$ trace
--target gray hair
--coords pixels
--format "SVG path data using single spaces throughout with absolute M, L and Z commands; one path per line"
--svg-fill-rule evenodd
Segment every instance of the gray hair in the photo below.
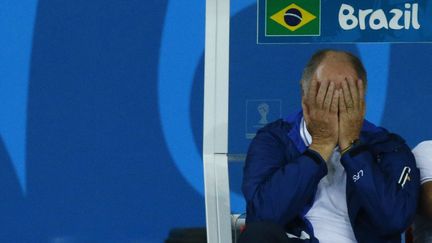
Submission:
M 302 92 L 304 93 L 308 88 L 310 82 L 314 75 L 316 70 L 323 60 L 324 60 L 328 53 L 333 52 L 343 54 L 347 57 L 348 62 L 352 65 L 358 76 L 363 82 L 366 89 L 367 81 L 367 73 L 360 59 L 356 56 L 350 52 L 330 49 L 323 49 L 325 50 L 320 50 L 313 54 L 313 55 L 305 67 L 302 74 L 301 82 Z

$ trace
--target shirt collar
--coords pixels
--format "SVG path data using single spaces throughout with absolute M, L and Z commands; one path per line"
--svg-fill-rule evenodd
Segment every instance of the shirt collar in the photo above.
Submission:
M 300 135 L 306 147 L 308 147 L 310 146 L 312 142 L 312 138 L 308 130 L 307 129 L 305 121 L 303 117 L 302 118 L 300 124 Z

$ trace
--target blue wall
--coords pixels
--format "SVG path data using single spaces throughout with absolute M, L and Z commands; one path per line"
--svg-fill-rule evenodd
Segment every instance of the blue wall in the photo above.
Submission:
M 121 0 L 64 1 L 30 0 L 22 1 L 2 0 L 0 4 L 0 101 L 0 226 L 0 242 L 162 242 L 172 227 L 205 226 L 201 152 L 202 136 L 204 20 L 204 1 Z M 301 69 L 315 50 L 326 47 L 350 50 L 363 58 L 369 72 L 368 119 L 404 136 L 411 146 L 432 137 L 432 114 L 428 111 L 432 98 L 432 84 L 429 70 L 432 47 L 427 44 L 256 45 L 256 9 L 254 0 L 233 1 L 232 12 L 230 82 L 230 153 L 244 153 L 250 139 L 244 137 L 253 116 L 248 117 L 247 100 L 280 100 L 280 112 L 273 117 L 284 116 L 299 109 L 299 80 Z M 233 212 L 242 212 L 244 207 L 240 192 L 241 163 L 232 163 L 230 167 Z
M 168 150 L 162 130 L 158 104 L 158 60 L 167 1 L 158 0 L 148 1 L 52 1 L 40 0 L 36 3 L 28 1 L 26 6 L 18 6 L 15 1 L 3 2 L 2 11 L 10 10 L 9 16 L 2 17 L 1 22 L 11 26 L 34 5 L 35 9 L 34 19 L 27 20 L 33 31 L 28 40 L 17 43 L 16 36 L 2 42 L 2 47 L 7 55 L 2 57 L 0 65 L 9 67 L 1 70 L 2 104 L 2 125 L 0 147 L 0 242 L 53 242 L 60 239 L 73 242 L 162 242 L 171 227 L 205 226 L 204 197 L 191 187 L 179 172 Z M 23 77 L 28 84 L 15 88 L 20 72 L 29 74 Z M 27 68 L 25 60 L 10 64 L 16 55 L 27 56 L 29 63 Z M 22 53 L 22 47 L 30 45 L 29 53 Z M 20 133 L 26 134 L 21 139 L 17 138 Z M 25 158 L 23 163 L 16 154 Z M 4 34 L 13 35 L 13 30 Z M 171 114 L 173 119 L 180 114 Z M 22 122 L 24 126 L 13 125 Z M 15 119 L 7 118 L 10 114 Z

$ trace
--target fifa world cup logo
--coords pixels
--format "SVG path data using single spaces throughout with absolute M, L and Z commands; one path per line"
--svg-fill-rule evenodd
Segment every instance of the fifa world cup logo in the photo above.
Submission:
M 269 112 L 269 105 L 266 103 L 262 103 L 258 105 L 257 109 L 261 117 L 259 123 L 263 125 L 268 123 L 267 117 Z

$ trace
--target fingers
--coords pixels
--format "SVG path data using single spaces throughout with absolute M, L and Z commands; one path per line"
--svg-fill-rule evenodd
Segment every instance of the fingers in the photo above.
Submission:
M 358 80 L 354 81 L 353 79 L 347 78 L 345 82 L 342 82 L 342 94 L 340 95 L 339 108 L 340 112 L 358 112 L 364 116 L 365 112 L 365 90 L 364 85 L 362 80 Z
M 335 92 L 334 90 L 334 94 L 333 96 L 331 105 L 330 110 L 330 112 L 335 113 L 339 112 L 338 111 L 339 106 L 340 98 L 339 99 L 341 91 L 340 90 L 336 90 Z
M 352 103 L 354 108 L 357 109 L 359 108 L 359 91 L 356 83 L 358 83 L 352 78 L 350 77 L 346 79 L 348 84 L 352 99 Z
M 355 106 L 354 105 L 351 94 L 350 89 L 349 91 L 348 81 L 344 81 L 346 82 L 342 82 L 343 99 L 344 103 L 345 109 L 351 109 Z
M 319 108 L 323 108 L 324 104 L 324 102 L 326 95 L 329 84 L 329 82 L 327 81 L 321 81 L 320 85 L 316 98 L 316 104 Z
M 345 102 L 345 92 L 343 88 L 342 90 L 338 91 L 340 92 L 338 106 L 339 104 L 339 112 L 343 112 L 341 113 L 347 112 L 347 110 Z
M 365 109 L 365 89 L 363 81 L 360 79 L 358 80 L 357 81 L 357 85 L 359 92 L 359 108 L 364 111 Z
M 331 106 L 332 101 L 334 94 L 334 92 L 335 84 L 332 82 L 331 81 L 327 91 L 326 95 L 324 99 L 323 109 L 327 111 L 329 111 Z
M 357 81 L 357 86 L 359 93 L 359 98 L 360 100 L 364 99 L 364 85 L 362 80 L 360 79 L 358 80 Z
M 318 86 L 318 84 L 317 80 L 313 79 L 310 84 L 309 89 L 308 89 L 306 98 L 308 103 L 311 104 L 315 104 L 316 102 L 316 98 Z

